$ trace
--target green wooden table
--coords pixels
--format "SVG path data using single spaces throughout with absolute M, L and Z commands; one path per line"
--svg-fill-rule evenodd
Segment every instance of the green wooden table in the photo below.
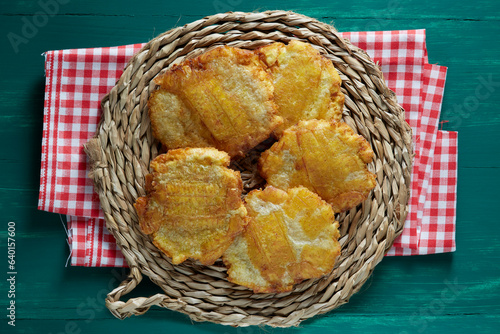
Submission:
M 434 2 L 391 0 L 367 0 L 358 2 L 317 0 L 313 1 L 293 0 L 266 1 L 218 0 L 196 3 L 185 1 L 71 1 L 67 0 L 11 1 L 2 0 L 0 8 L 1 46 L 0 108 L 0 255 L 2 272 L 0 287 L 0 333 L 102 333 L 107 330 L 112 332 L 215 333 L 369 333 L 376 332 L 399 333 L 500 333 L 500 219 L 497 210 L 500 205 L 500 111 L 500 2 L 496 0 L 456 1 L 447 0 Z M 192 323 L 187 316 L 155 307 L 144 315 L 120 321 L 114 318 L 104 306 L 103 300 L 106 294 L 127 271 L 121 269 L 65 267 L 69 251 L 59 215 L 37 211 L 44 90 L 43 52 L 48 50 L 118 45 L 147 41 L 163 31 L 215 13 L 233 10 L 250 11 L 270 9 L 292 10 L 335 25 L 341 31 L 414 29 L 426 28 L 430 62 L 449 67 L 441 119 L 450 121 L 443 125 L 444 130 L 459 130 L 458 210 L 457 215 L 457 249 L 455 253 L 414 257 L 387 258 L 379 265 L 366 285 L 349 303 L 330 313 L 304 322 L 299 329 L 274 329 L 267 327 L 233 328 L 207 323 Z M 7 241 L 9 222 L 15 222 L 16 234 L 16 327 L 8 326 L 9 288 Z M 149 295 L 159 290 L 145 279 L 133 296 Z M 23 35 L 24 26 L 38 19 L 36 30 Z M 482 81 L 486 80 L 491 94 L 477 95 Z M 13 44 L 8 38 L 10 31 L 25 38 Z M 48 13 L 45 21 L 40 13 Z

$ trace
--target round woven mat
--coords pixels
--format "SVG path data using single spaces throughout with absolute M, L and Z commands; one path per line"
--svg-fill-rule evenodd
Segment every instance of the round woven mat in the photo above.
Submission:
M 329 311 L 347 302 L 352 295 L 359 290 L 401 232 L 407 213 L 412 155 L 411 130 L 404 119 L 404 111 L 397 103 L 394 93 L 388 89 L 379 68 L 366 53 L 343 39 L 333 27 L 306 16 L 284 11 L 269 11 L 261 13 L 227 13 L 214 15 L 171 30 L 155 38 L 145 45 L 130 61 L 116 85 L 102 101 L 103 114 L 95 138 L 88 142 L 85 148 L 92 165 L 90 176 L 94 181 L 109 230 L 114 236 L 130 267 L 130 274 L 122 284 L 107 296 L 106 305 L 115 316 L 119 318 L 142 314 L 155 305 L 186 313 L 195 321 L 208 321 L 234 326 L 243 326 L 264 324 L 277 327 L 295 326 L 304 320 Z M 330 275 L 317 279 L 306 280 L 287 293 L 273 294 L 255 294 L 247 288 L 226 281 L 226 269 L 219 261 L 211 266 L 204 266 L 191 260 L 175 266 L 152 244 L 151 239 L 140 231 L 136 213 L 133 204 L 138 196 L 145 196 L 144 177 L 148 172 L 149 163 L 158 153 L 159 145 L 152 135 L 147 108 L 147 102 L 150 92 L 157 88 L 152 79 L 166 70 L 172 64 L 200 54 L 206 50 L 223 44 L 251 49 L 277 41 L 286 43 L 293 39 L 309 42 L 334 63 L 341 75 L 345 104 L 343 120 L 369 141 L 375 153 L 374 162 L 368 166 L 377 176 L 377 184 L 367 200 L 356 208 L 337 216 L 340 223 L 342 254 Z M 144 274 L 164 291 L 160 294 L 123 301 L 119 300 L 136 287 Z

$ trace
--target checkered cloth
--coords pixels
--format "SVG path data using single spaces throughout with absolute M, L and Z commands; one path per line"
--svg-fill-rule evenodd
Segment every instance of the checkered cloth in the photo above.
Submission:
M 126 264 L 112 237 L 107 230 L 92 183 L 87 177 L 87 161 L 82 145 L 91 138 L 96 130 L 100 112 L 100 100 L 111 90 L 130 57 L 141 48 L 142 44 L 115 47 L 51 51 L 46 53 L 46 87 L 39 203 L 39 209 L 68 215 L 68 227 L 73 265 L 94 266 L 122 266 Z M 388 85 L 398 95 L 398 100 L 406 111 L 406 118 L 413 130 L 416 154 L 413 168 L 409 212 L 402 235 L 396 241 L 388 255 L 412 255 L 454 251 L 455 247 L 454 238 L 455 223 L 457 139 L 456 133 L 437 131 L 446 74 L 446 67 L 428 64 L 424 30 L 373 32 L 355 32 L 343 33 L 343 37 L 350 39 L 352 43 L 366 50 L 383 71 Z
M 419 229 L 419 243 L 417 249 L 394 247 L 388 252 L 388 255 L 419 255 L 439 253 L 452 252 L 456 249 L 455 241 L 457 170 L 457 132 L 443 131 L 437 131 L 436 136 L 435 148 L 431 166 L 431 172 L 430 177 L 427 181 L 427 190 L 425 193 L 425 201 L 422 206 L 422 217 Z
M 344 33 L 343 37 L 348 39 L 355 45 L 366 51 L 374 61 L 381 66 L 387 84 L 396 94 L 399 102 L 406 112 L 406 119 L 414 134 L 413 139 L 416 153 L 419 149 L 420 141 L 420 123 L 422 111 L 422 94 L 424 65 L 426 52 L 425 41 L 425 30 L 412 30 L 408 31 L 357 32 Z M 416 170 L 412 172 L 411 191 L 411 197 L 409 203 L 409 211 L 402 235 L 395 241 L 394 246 L 405 248 L 418 249 L 418 235 L 417 230 L 418 222 L 417 215 L 418 205 L 419 193 Z M 417 154 L 414 161 L 414 170 L 419 164 Z
M 100 116 L 100 100 L 112 89 L 129 59 L 141 48 L 142 44 L 104 48 L 52 51 L 45 53 L 45 68 L 46 80 L 42 145 L 40 187 L 38 208 L 45 211 L 89 218 L 103 218 L 98 197 L 94 192 L 92 182 L 87 176 L 87 162 L 83 146 L 95 133 Z
M 107 230 L 104 219 L 94 218 L 87 218 L 71 216 L 67 216 L 68 232 L 69 243 L 71 251 L 71 265 L 76 266 L 103 267 L 119 267 L 128 266 L 121 251 L 117 245 L 112 234 Z

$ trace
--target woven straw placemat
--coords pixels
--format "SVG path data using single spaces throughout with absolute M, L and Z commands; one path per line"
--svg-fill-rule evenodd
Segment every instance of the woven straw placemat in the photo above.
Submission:
M 133 314 L 142 314 L 155 305 L 186 313 L 195 321 L 208 321 L 234 326 L 243 326 L 264 324 L 277 327 L 295 326 L 304 320 L 329 311 L 347 302 L 352 295 L 359 290 L 401 232 L 407 213 L 412 157 L 411 130 L 404 118 L 404 111 L 396 102 L 395 94 L 387 88 L 379 68 L 366 53 L 342 38 L 332 26 L 293 12 L 269 11 L 260 13 L 227 13 L 214 15 L 171 30 L 155 38 L 145 45 L 130 61 L 116 85 L 102 101 L 103 114 L 95 138 L 88 142 L 85 148 L 92 165 L 90 176 L 94 181 L 109 230 L 114 236 L 130 267 L 129 277 L 107 296 L 106 305 L 115 316 L 122 319 Z M 200 54 L 206 50 L 223 44 L 251 49 L 277 41 L 288 43 L 292 38 L 310 43 L 332 62 L 341 74 L 345 105 L 343 120 L 369 141 L 375 153 L 374 161 L 369 167 L 377 175 L 377 184 L 369 198 L 356 208 L 338 216 L 340 225 L 342 252 L 332 273 L 319 279 L 306 280 L 287 293 L 273 294 L 255 294 L 247 288 L 226 281 L 226 269 L 219 261 L 211 266 L 204 266 L 191 260 L 175 266 L 152 244 L 151 239 L 140 231 L 137 216 L 133 204 L 138 196 L 145 196 L 144 177 L 148 172 L 149 162 L 158 154 L 159 145 L 152 135 L 147 108 L 148 95 L 157 88 L 152 79 L 163 72 L 172 64 Z M 122 297 L 134 289 L 142 279 L 145 274 L 164 291 L 160 294 L 121 301 Z

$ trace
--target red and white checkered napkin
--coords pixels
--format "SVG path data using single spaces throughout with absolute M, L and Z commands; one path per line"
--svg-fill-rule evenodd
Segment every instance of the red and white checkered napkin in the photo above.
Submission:
M 119 267 L 128 266 L 121 251 L 117 245 L 113 236 L 107 229 L 104 219 L 94 218 L 88 218 L 72 216 L 67 216 L 68 232 L 69 243 L 71 251 L 71 265 L 77 266 L 100 267 Z
M 87 177 L 87 160 L 82 147 L 94 134 L 100 113 L 100 101 L 114 85 L 130 57 L 141 48 L 143 44 L 116 47 L 51 51 L 46 53 L 46 86 L 39 209 L 68 215 L 68 230 L 72 254 L 71 264 L 75 265 L 94 266 L 122 266 L 126 264 L 112 237 L 106 229 L 98 198 L 94 193 L 92 183 Z M 453 251 L 455 247 L 454 238 L 456 194 L 456 171 L 457 137 L 455 132 L 438 132 L 437 130 L 447 68 L 428 64 L 424 30 L 342 33 L 354 44 L 366 50 L 381 67 L 388 85 L 398 95 L 398 100 L 406 111 L 406 118 L 413 130 L 416 154 L 412 176 L 410 208 L 404 231 L 388 255 L 411 255 Z
M 45 66 L 46 82 L 44 108 L 40 185 L 38 209 L 51 212 L 83 217 L 103 218 L 98 198 L 93 189 L 92 181 L 87 178 L 87 162 L 83 146 L 95 133 L 100 116 L 100 101 L 116 83 L 129 59 L 141 48 L 142 44 L 115 47 L 53 51 L 45 52 Z
M 425 30 L 412 30 L 408 31 L 358 32 L 343 33 L 343 37 L 347 38 L 355 45 L 366 51 L 374 61 L 381 66 L 387 84 L 396 94 L 399 102 L 406 112 L 406 119 L 413 131 L 413 137 L 416 151 L 418 152 L 420 136 L 419 137 L 422 109 L 422 95 L 424 67 L 426 50 L 425 43 Z M 400 237 L 395 241 L 394 246 L 398 247 L 416 249 L 418 245 L 417 221 L 418 197 L 414 195 L 419 193 L 417 178 L 417 172 L 414 167 L 411 184 L 411 197 L 409 203 L 409 209 L 408 218 L 405 222 L 404 230 Z M 414 161 L 414 166 L 418 166 L 417 154 Z
M 437 131 L 436 136 L 435 148 L 432 160 L 430 176 L 427 182 L 427 190 L 425 194 L 425 201 L 422 205 L 422 217 L 419 229 L 419 243 L 417 249 L 394 247 L 388 252 L 388 255 L 418 255 L 451 252 L 456 250 L 455 239 L 456 207 L 457 173 L 457 159 L 458 133 L 447 131 Z

